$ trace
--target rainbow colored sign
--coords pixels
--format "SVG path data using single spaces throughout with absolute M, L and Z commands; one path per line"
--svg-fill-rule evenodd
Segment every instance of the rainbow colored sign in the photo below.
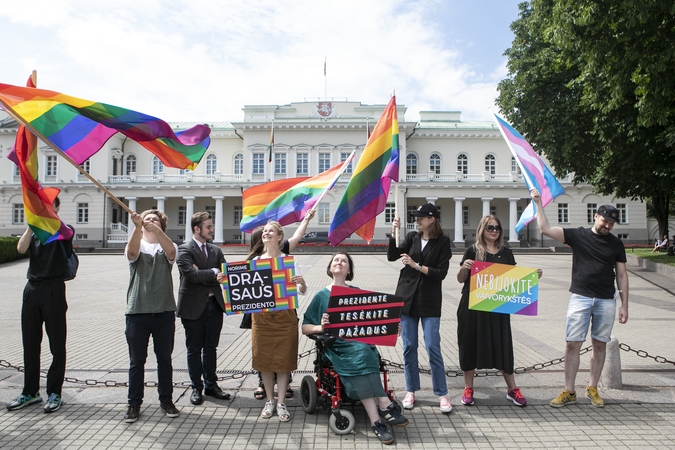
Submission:
M 537 269 L 514 266 L 505 264 L 491 263 L 475 261 L 471 270 L 469 301 L 469 309 L 487 312 L 536 316 L 538 301 L 538 278 Z
M 223 264 L 222 271 L 225 275 L 222 286 L 224 292 L 225 310 L 227 315 L 293 309 L 298 307 L 297 285 L 291 282 L 291 278 L 295 275 L 295 265 L 293 256 L 285 256 L 276 258 L 243 261 Z

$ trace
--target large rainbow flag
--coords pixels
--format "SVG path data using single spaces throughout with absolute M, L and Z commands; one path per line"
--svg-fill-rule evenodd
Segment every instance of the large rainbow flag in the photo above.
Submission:
M 276 220 L 282 225 L 298 222 L 303 220 L 308 210 L 312 208 L 326 192 L 333 187 L 344 170 L 352 161 L 354 154 L 353 151 L 349 158 L 324 172 L 312 177 L 303 177 L 279 180 L 266 183 L 248 189 L 243 192 L 243 217 L 240 223 L 240 231 L 250 232 L 259 226 L 264 225 L 270 220 Z
M 329 229 L 329 239 L 332 245 L 336 246 L 349 236 L 355 232 L 369 243 L 373 238 L 376 216 L 382 212 L 385 208 L 391 181 L 398 181 L 399 165 L 399 138 L 396 99 L 393 95 L 375 127 L 360 158 L 337 209 Z
M 565 192 L 564 189 L 550 170 L 540 158 L 523 136 L 505 121 L 493 113 L 496 122 L 513 155 L 521 168 L 523 172 L 528 189 L 536 188 L 540 193 L 543 207 L 552 202 L 555 197 Z M 517 233 L 528 224 L 536 218 L 536 206 L 534 202 L 530 202 L 523 212 L 515 228 Z
M 71 238 L 73 234 L 72 230 L 63 223 L 55 212 L 52 205 L 60 191 L 56 188 L 42 188 L 38 181 L 37 144 L 37 137 L 20 124 L 16 137 L 15 143 L 12 152 L 11 158 L 18 166 L 22 184 L 22 191 L 24 207 L 24 211 L 26 222 L 33 232 L 43 244 L 56 240 L 66 240 Z M 30 88 L 36 87 L 31 76 L 26 84 Z
M 8 112 L 32 131 L 66 154 L 75 164 L 80 164 L 101 149 L 107 140 L 118 132 L 137 142 L 157 156 L 166 166 L 183 169 L 194 169 L 202 158 L 210 143 L 210 129 L 205 125 L 198 125 L 182 132 L 175 133 L 169 124 L 155 117 L 112 105 L 85 100 L 53 91 L 0 84 L 0 102 Z

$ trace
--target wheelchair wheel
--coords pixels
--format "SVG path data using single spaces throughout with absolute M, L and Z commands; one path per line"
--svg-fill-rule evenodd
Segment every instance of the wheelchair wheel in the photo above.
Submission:
M 350 411 L 346 410 L 339 410 L 342 417 L 338 419 L 334 414 L 331 414 L 329 418 L 329 426 L 332 431 L 336 434 L 341 435 L 349 434 L 354 429 L 355 425 L 355 419 L 353 415 Z
M 317 404 L 318 397 L 318 393 L 315 381 L 313 377 L 307 374 L 302 380 L 301 387 L 301 398 L 303 409 L 305 413 L 312 414 L 315 412 Z

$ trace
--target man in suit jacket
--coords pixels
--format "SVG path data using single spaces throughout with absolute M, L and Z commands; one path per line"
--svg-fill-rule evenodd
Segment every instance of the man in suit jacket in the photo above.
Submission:
M 176 315 L 181 319 L 185 331 L 186 339 L 188 371 L 192 384 L 191 404 L 198 405 L 203 402 L 202 389 L 206 395 L 221 399 L 230 399 L 230 394 L 223 392 L 217 384 L 216 365 L 216 352 L 222 327 L 225 308 L 222 290 L 220 284 L 224 276 L 220 269 L 225 259 L 220 247 L 206 242 L 212 238 L 214 230 L 212 216 L 207 212 L 198 212 L 191 217 L 192 239 L 179 247 L 177 263 L 180 271 L 180 284 Z

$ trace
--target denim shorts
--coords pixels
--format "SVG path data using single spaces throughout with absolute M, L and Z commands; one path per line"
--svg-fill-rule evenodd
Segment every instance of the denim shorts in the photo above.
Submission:
M 602 342 L 609 342 L 611 339 L 611 335 L 616 313 L 616 299 L 603 299 L 587 297 L 576 294 L 572 294 L 569 302 L 567 314 L 566 337 L 566 341 L 571 342 L 582 342 L 586 340 L 589 325 L 592 321 L 591 330 L 591 337 L 596 340 Z

